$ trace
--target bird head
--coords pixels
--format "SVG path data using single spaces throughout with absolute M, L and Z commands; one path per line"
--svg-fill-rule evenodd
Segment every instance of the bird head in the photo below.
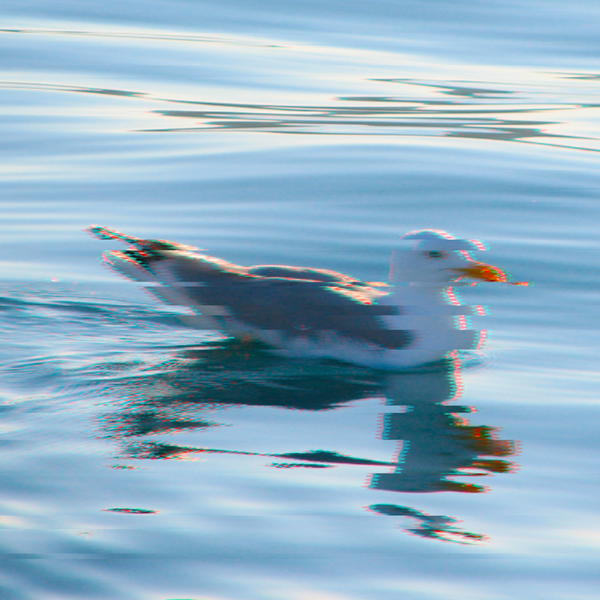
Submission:
M 442 285 L 453 283 L 463 279 L 478 281 L 510 283 L 507 274 L 502 270 L 494 266 L 476 261 L 471 253 L 478 250 L 486 250 L 484 244 L 476 240 L 458 239 L 444 231 L 436 230 L 420 230 L 410 232 L 400 238 L 399 247 L 393 251 L 391 263 L 390 278 L 391 283 L 438 283 Z M 515 285 L 527 285 L 523 282 L 516 282 Z

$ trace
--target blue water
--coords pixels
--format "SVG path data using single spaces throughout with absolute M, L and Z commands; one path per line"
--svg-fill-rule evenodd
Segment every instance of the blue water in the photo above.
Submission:
M 45 2 L 4 0 L 0 33 L 2 182 L 0 229 L 2 372 L 0 387 L 2 460 L 0 595 L 8 600 L 280 600 L 420 600 L 478 599 L 589 600 L 598 588 L 597 462 L 598 370 L 599 81 L 598 4 L 590 1 L 476 2 L 235 1 Z M 181 324 L 179 308 L 161 305 L 102 266 L 99 253 L 120 245 L 96 240 L 81 231 L 93 222 L 141 237 L 167 239 L 208 249 L 211 254 L 242 265 L 278 263 L 333 269 L 370 281 L 386 280 L 390 250 L 398 236 L 414 229 L 437 228 L 485 241 L 491 250 L 478 257 L 533 285 L 522 287 L 485 284 L 463 291 L 465 302 L 490 306 L 480 325 L 491 332 L 487 347 L 411 373 L 387 373 L 339 363 L 283 360 Z

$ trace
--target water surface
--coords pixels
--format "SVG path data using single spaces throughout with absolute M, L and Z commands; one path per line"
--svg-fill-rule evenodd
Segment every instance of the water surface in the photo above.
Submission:
M 597 588 L 596 441 L 597 397 L 599 123 L 597 5 L 591 2 L 477 3 L 309 3 L 156 1 L 144 3 L 6 2 L 0 42 L 4 57 L 0 79 L 2 126 L 1 261 L 3 489 L 1 501 L 3 597 L 13 599 L 363 600 L 481 598 L 590 599 Z M 526 288 L 486 284 L 463 291 L 464 301 L 491 309 L 476 325 L 491 330 L 488 347 L 410 373 L 388 373 L 332 362 L 288 361 L 181 324 L 177 307 L 162 306 L 103 268 L 98 255 L 118 244 L 98 242 L 81 231 L 94 222 L 141 237 L 172 239 L 240 264 L 280 263 L 333 269 L 370 281 L 386 280 L 390 250 L 398 236 L 413 229 L 437 228 L 490 244 L 480 258 L 534 284 Z

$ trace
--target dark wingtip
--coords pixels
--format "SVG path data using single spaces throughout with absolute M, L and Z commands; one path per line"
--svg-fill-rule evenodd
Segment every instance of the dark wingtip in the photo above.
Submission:
M 129 236 L 118 231 L 97 225 L 92 225 L 83 230 L 102 240 L 116 239 L 137 245 L 145 240 L 131 236 Z
M 132 245 L 141 250 L 166 250 L 189 251 L 202 250 L 198 248 L 164 240 L 154 240 L 138 238 L 124 234 L 118 231 L 97 225 L 92 225 L 83 230 L 99 239 L 104 240 L 119 240 Z

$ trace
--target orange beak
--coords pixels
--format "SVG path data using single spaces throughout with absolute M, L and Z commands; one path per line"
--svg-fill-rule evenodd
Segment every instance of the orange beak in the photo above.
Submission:
M 477 280 L 491 282 L 511 283 L 513 285 L 529 285 L 525 282 L 509 282 L 505 273 L 500 269 L 490 265 L 483 263 L 474 262 L 471 266 L 463 268 L 452 269 L 461 275 Z

